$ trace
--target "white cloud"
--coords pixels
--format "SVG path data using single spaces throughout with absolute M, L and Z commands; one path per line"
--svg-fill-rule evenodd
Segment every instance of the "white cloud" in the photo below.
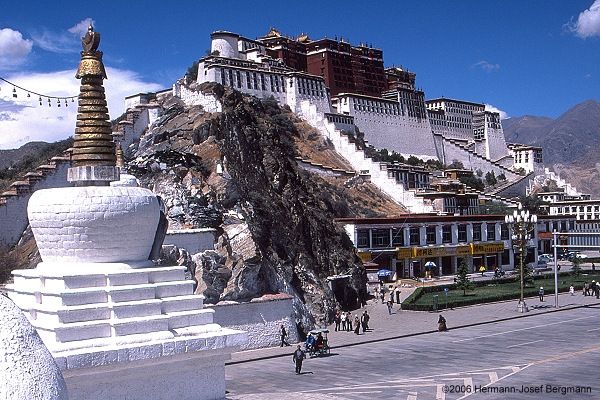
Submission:
M 488 71 L 486 72 L 491 72 L 492 70 L 499 69 L 501 65 L 497 64 L 493 64 L 483 60 L 471 65 L 472 70 L 473 69 L 478 67 Z
M 589 9 L 585 10 L 579 14 L 577 21 L 575 23 L 570 22 L 565 26 L 578 37 L 585 38 L 595 36 L 600 36 L 600 0 L 595 0 Z
M 86 34 L 90 25 L 94 25 L 95 21 L 90 18 L 86 18 L 74 26 L 68 29 L 68 32 L 76 35 L 80 37 L 84 37 Z
M 48 106 L 48 100 L 44 97 L 42 106 L 39 105 L 38 96 L 33 94 L 28 98 L 27 93 L 17 89 L 18 98 L 12 98 L 12 88 L 5 91 L 6 84 L 1 84 L 0 97 L 0 149 L 17 148 L 30 141 L 39 141 L 52 142 L 65 139 L 74 135 L 77 111 L 77 100 L 73 103 L 69 102 L 66 108 L 63 102 L 60 108 L 56 105 L 56 100 L 51 100 L 51 107 Z M 151 92 L 164 89 L 162 85 L 144 81 L 133 71 L 122 70 L 107 68 L 108 79 L 104 81 L 110 118 L 116 118 L 124 112 L 124 100 L 126 96 L 142 92 Z M 51 96 L 65 97 L 78 95 L 80 82 L 75 77 L 75 70 L 41 74 L 16 75 L 5 78 L 10 81 L 29 90 Z
M 33 33 L 32 38 L 36 46 L 51 52 L 62 53 L 75 53 L 81 51 L 81 37 L 84 37 L 90 24 L 93 25 L 95 21 L 90 18 L 86 18 L 66 31 L 57 32 L 45 31 L 41 34 Z
M 501 120 L 509 118 L 509 114 L 489 104 L 485 104 L 485 110 L 487 111 L 496 112 L 500 114 L 500 116 Z
M 32 40 L 23 39 L 22 34 L 9 28 L 0 29 L 0 70 L 9 70 L 21 65 L 26 61 L 26 57 L 31 51 L 33 44 Z

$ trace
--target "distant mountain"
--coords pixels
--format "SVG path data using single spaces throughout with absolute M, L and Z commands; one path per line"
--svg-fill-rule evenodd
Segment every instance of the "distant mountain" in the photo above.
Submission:
M 34 154 L 48 143 L 44 142 L 29 142 L 17 149 L 4 150 L 0 150 L 0 169 L 2 169 L 10 167 L 23 159 L 24 156 Z
M 582 166 L 593 167 L 600 159 L 597 152 L 600 147 L 600 102 L 592 99 L 583 102 L 573 107 L 556 119 L 546 117 L 526 116 L 506 119 L 502 121 L 506 141 L 526 144 L 541 147 L 543 150 L 544 164 L 549 165 L 560 163 L 570 165 L 576 164 Z
M 505 119 L 502 123 L 506 141 L 542 147 L 544 164 L 583 193 L 590 194 L 595 199 L 600 198 L 600 103 L 595 100 L 587 100 L 573 107 L 556 119 L 546 117 L 528 116 Z

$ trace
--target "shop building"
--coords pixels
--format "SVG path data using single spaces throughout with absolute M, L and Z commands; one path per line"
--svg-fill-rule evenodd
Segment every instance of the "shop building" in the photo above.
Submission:
M 518 266 L 518 249 L 513 248 L 509 226 L 504 221 L 504 215 L 424 215 L 408 215 L 392 218 L 368 218 L 360 219 L 344 218 L 336 220 L 344 227 L 363 262 L 376 264 L 376 268 L 389 270 L 394 272 L 395 279 L 432 277 L 455 274 L 462 258 L 466 258 L 471 272 L 479 272 L 483 266 L 485 271 L 504 270 L 511 270 Z M 527 246 L 526 263 L 535 263 L 538 253 L 549 252 L 547 246 L 552 245 L 545 239 L 538 241 L 538 230 L 546 233 L 549 229 L 568 230 L 574 223 L 574 217 L 541 216 Z M 430 261 L 436 266 L 431 267 Z

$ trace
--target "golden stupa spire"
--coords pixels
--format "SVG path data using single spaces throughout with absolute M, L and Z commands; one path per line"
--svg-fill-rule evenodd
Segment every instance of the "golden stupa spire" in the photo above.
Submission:
M 67 180 L 77 185 L 90 186 L 107 186 L 110 182 L 119 180 L 119 172 L 116 166 L 115 144 L 113 139 L 103 84 L 106 74 L 102 59 L 102 52 L 97 51 L 101 35 L 90 26 L 86 35 L 82 40 L 81 60 L 75 77 L 81 80 L 78 111 L 72 156 L 73 166 L 67 171 Z
M 97 51 L 100 40 L 100 33 L 94 31 L 90 24 L 86 36 L 82 38 L 82 45 L 81 60 L 77 71 L 76 78 L 81 79 L 81 84 L 79 98 L 79 104 L 74 142 L 73 158 L 75 167 L 86 166 L 115 166 L 116 159 L 115 152 L 115 145 L 113 139 L 103 84 L 103 79 L 107 78 L 102 59 L 103 52 Z

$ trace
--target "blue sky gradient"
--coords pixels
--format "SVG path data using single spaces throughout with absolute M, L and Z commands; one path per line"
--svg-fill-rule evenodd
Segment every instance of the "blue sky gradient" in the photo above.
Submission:
M 80 39 L 91 20 L 102 37 L 99 50 L 103 51 L 109 79 L 105 83 L 111 116 L 115 118 L 123 112 L 123 100 L 126 95 L 168 88 L 186 72 L 187 68 L 210 48 L 210 33 L 216 30 L 228 30 L 250 38 L 262 37 L 274 26 L 280 33 L 296 36 L 307 32 L 312 39 L 342 37 L 352 44 L 367 43 L 384 50 L 385 66 L 401 66 L 417 74 L 416 85 L 425 92 L 426 99 L 445 97 L 488 104 L 506 116 L 538 115 L 555 118 L 576 104 L 592 98 L 600 101 L 600 0 L 532 1 L 370 1 L 329 2 L 308 0 L 300 2 L 265 1 L 120 1 L 106 0 L 101 2 L 46 1 L 2 2 L 0 9 L 0 77 L 33 91 L 56 96 L 77 95 L 79 82 L 74 78 L 81 51 Z M 0 148 L 15 148 L 30 140 L 55 141 L 74 133 L 76 108 L 39 107 L 38 98 L 26 100 L 24 91 L 17 99 L 12 97 L 12 86 L 0 81 Z

